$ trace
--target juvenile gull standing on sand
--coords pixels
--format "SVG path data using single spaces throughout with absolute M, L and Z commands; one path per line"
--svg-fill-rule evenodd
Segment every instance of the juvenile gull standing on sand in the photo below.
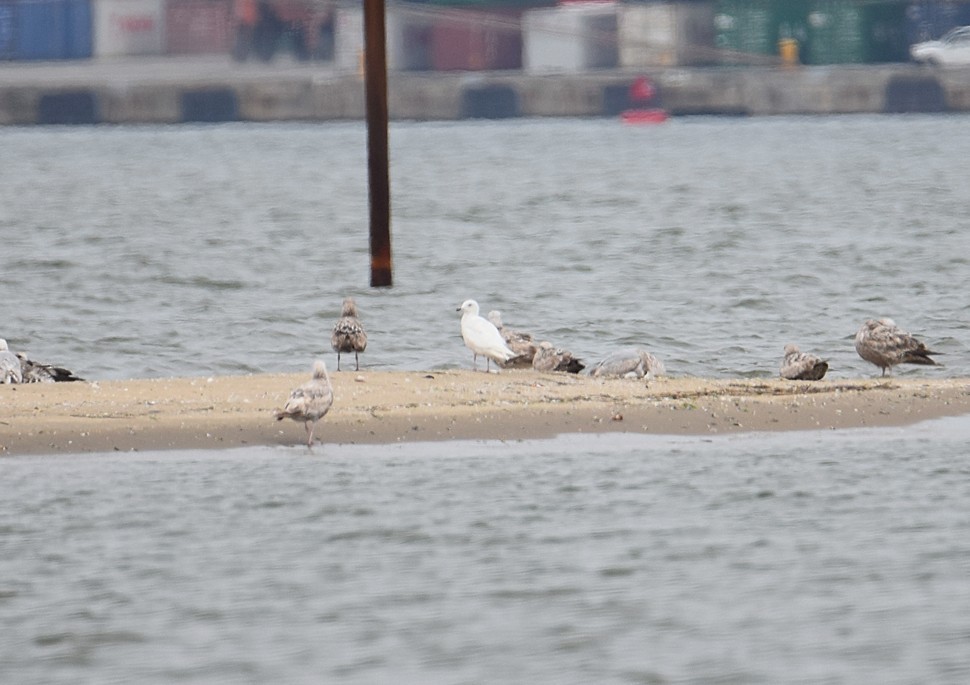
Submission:
M 365 350 L 367 343 L 367 336 L 359 317 L 355 302 L 350 296 L 343 300 L 340 318 L 335 322 L 331 338 L 332 349 L 337 353 L 337 370 L 340 371 L 340 357 L 341 353 L 355 352 L 355 368 L 359 371 L 359 353 Z
M 504 326 L 502 320 L 500 311 L 493 310 L 488 313 L 488 320 L 496 327 L 508 346 L 517 356 L 513 361 L 515 365 L 530 366 L 537 350 L 537 346 L 531 334 L 509 329 Z
M 561 348 L 556 348 L 549 341 L 544 341 L 539 344 L 533 360 L 533 367 L 536 371 L 547 372 L 560 371 L 579 374 L 586 366 L 570 352 Z
M 624 377 L 647 378 L 666 375 L 665 368 L 662 362 L 653 354 L 640 348 L 627 348 L 614 352 L 596 364 L 588 374 L 594 377 Z
M 791 380 L 821 380 L 825 375 L 828 369 L 828 362 L 813 354 L 801 352 L 798 346 L 793 344 L 787 344 L 784 349 L 784 356 L 781 366 L 780 373 L 781 377 Z
M 313 434 L 316 422 L 327 414 L 333 403 L 333 391 L 325 363 L 321 360 L 317 360 L 313 363 L 311 380 L 303 384 L 291 392 L 283 409 L 276 412 L 275 417 L 278 421 L 289 418 L 295 421 L 303 421 L 307 434 L 307 446 L 312 448 Z
M 929 355 L 941 354 L 927 349 L 925 344 L 897 326 L 891 318 L 868 319 L 855 335 L 855 348 L 860 357 L 882 369 L 882 376 L 890 374 L 893 366 L 903 363 L 926 365 L 938 365 Z
M 9 351 L 7 343 L 5 339 L 0 339 L 0 383 L 5 384 L 18 384 L 22 382 L 22 374 L 20 361 L 15 354 Z
M 473 365 L 477 370 L 477 355 L 483 355 L 486 359 L 486 373 L 490 370 L 489 363 L 491 359 L 498 364 L 506 363 L 516 357 L 516 353 L 509 349 L 495 325 L 479 315 L 479 304 L 474 300 L 468 299 L 456 310 L 462 313 L 460 326 L 462 337 L 466 346 L 473 352 Z

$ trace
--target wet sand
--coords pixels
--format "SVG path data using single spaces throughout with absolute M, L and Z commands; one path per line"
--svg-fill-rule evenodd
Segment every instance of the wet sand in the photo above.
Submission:
M 335 395 L 334 407 L 318 426 L 315 435 L 321 443 L 388 443 L 454 439 L 516 440 L 549 437 L 565 433 L 621 432 L 688 435 L 906 425 L 928 419 L 970 413 L 970 379 L 886 378 L 801 382 L 778 379 L 736 379 L 667 378 L 651 380 L 600 379 L 564 374 L 540 374 L 530 370 L 506 370 L 499 374 L 457 370 L 422 372 L 365 371 L 332 373 Z M 236 447 L 248 445 L 300 445 L 305 439 L 303 424 L 290 421 L 276 422 L 272 412 L 283 405 L 291 389 L 308 379 L 309 374 L 231 376 L 227 377 L 159 379 L 0 386 L 0 453 L 7 455 Z

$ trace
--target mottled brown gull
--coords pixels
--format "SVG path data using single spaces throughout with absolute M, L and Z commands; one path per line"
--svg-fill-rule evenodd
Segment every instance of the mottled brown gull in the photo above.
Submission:
M 30 359 L 26 353 L 18 352 L 16 354 L 21 366 L 22 383 L 84 382 L 84 379 L 77 376 L 70 370 L 62 367 L 41 363 Z
M 482 354 L 486 359 L 486 373 L 490 370 L 489 361 L 495 361 L 497 365 L 506 363 L 516 357 L 515 353 L 508 347 L 495 325 L 479 315 L 479 304 L 474 300 L 470 299 L 463 302 L 457 310 L 462 313 L 460 327 L 463 340 L 465 344 L 473 353 L 473 365 L 477 370 L 477 356 Z
M 882 369 L 882 376 L 890 374 L 893 366 L 904 363 L 923 365 L 938 365 L 929 355 L 941 354 L 927 349 L 925 344 L 907 332 L 899 328 L 891 318 L 868 319 L 855 335 L 855 347 L 860 357 Z
M 791 380 L 821 380 L 825 375 L 828 369 L 828 362 L 813 354 L 801 352 L 798 346 L 793 344 L 787 344 L 784 349 L 784 355 L 780 371 L 781 377 Z
M 544 341 L 539 344 L 533 360 L 533 368 L 538 371 L 545 372 L 560 371 L 570 373 L 578 373 L 586 367 L 582 361 L 574 357 L 571 352 L 554 346 L 548 341 Z
M 18 384 L 22 382 L 22 374 L 20 361 L 15 354 L 9 351 L 8 345 L 5 339 L 0 339 L 0 383 L 5 384 Z
M 493 310 L 488 313 L 488 320 L 496 327 L 508 346 L 517 356 L 510 363 L 519 366 L 531 366 L 536 352 L 537 346 L 531 334 L 510 329 L 504 326 L 500 311 Z
M 283 409 L 276 412 L 275 417 L 278 421 L 286 418 L 303 422 L 307 433 L 307 447 L 312 447 L 315 424 L 328 413 L 333 403 L 333 391 L 325 363 L 321 360 L 317 360 L 313 363 L 311 380 L 303 384 L 291 392 Z
M 631 347 L 614 352 L 595 365 L 588 374 L 595 377 L 631 377 L 638 378 L 662 376 L 666 373 L 663 363 L 653 354 L 640 348 Z
M 340 371 L 340 354 L 354 352 L 355 356 L 355 369 L 359 371 L 359 353 L 365 351 L 367 343 L 367 336 L 363 326 L 359 319 L 359 315 L 355 302 L 350 296 L 343 300 L 340 318 L 334 324 L 331 339 L 332 348 L 337 354 L 337 370 Z

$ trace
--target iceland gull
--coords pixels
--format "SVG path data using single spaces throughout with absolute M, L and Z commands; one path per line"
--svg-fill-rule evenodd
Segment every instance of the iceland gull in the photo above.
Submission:
M 473 352 L 473 364 L 477 370 L 477 356 L 482 354 L 486 359 L 486 372 L 490 370 L 489 361 L 495 361 L 497 365 L 506 363 L 515 358 L 516 354 L 507 345 L 495 325 L 479 315 L 479 304 L 474 300 L 470 299 L 463 302 L 457 310 L 462 313 L 460 326 L 462 337 L 466 346 Z
M 9 351 L 8 345 L 5 339 L 0 339 L 0 383 L 5 384 L 18 384 L 22 382 L 22 374 L 20 361 L 15 354 Z

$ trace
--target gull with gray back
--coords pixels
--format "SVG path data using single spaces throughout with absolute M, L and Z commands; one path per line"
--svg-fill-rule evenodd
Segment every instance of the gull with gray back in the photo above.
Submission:
M 648 378 L 665 375 L 665 368 L 662 362 L 653 354 L 640 348 L 631 347 L 613 352 L 597 364 L 590 370 L 589 375 L 595 377 L 615 377 Z

